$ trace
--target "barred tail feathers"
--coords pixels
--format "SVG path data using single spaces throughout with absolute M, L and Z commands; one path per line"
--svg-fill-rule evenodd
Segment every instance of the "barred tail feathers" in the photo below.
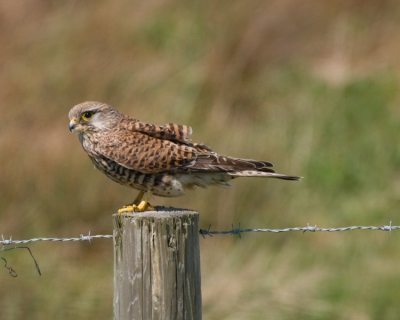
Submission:
M 259 171 L 255 170 L 247 170 L 249 171 L 232 172 L 228 172 L 228 175 L 235 177 L 264 177 L 280 179 L 287 180 L 298 181 L 303 177 L 287 175 L 276 173 Z
M 273 164 L 267 161 L 262 161 L 250 159 L 236 158 L 228 156 L 219 155 L 205 148 L 200 148 L 200 145 L 195 145 L 198 152 L 196 160 L 191 165 L 186 168 L 190 173 L 213 174 L 220 174 L 222 173 L 228 176 L 232 179 L 238 177 L 266 177 L 287 180 L 298 181 L 302 177 L 281 174 L 277 173 L 272 169 Z

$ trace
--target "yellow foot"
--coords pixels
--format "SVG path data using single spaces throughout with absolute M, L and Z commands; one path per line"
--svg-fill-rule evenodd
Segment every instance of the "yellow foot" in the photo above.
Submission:
M 143 201 L 138 205 L 134 204 L 125 206 L 117 211 L 119 212 L 117 213 L 134 212 L 153 211 L 155 208 L 149 203 Z
M 131 212 L 137 212 L 150 211 L 154 210 L 154 207 L 149 204 L 148 202 L 152 194 L 151 190 L 146 192 L 141 191 L 132 204 L 124 206 L 124 207 L 118 210 L 118 213 Z

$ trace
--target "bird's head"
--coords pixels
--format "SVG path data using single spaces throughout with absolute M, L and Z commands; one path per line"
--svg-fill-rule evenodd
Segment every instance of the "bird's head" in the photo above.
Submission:
M 80 135 L 85 134 L 89 134 L 97 132 L 105 131 L 113 129 L 118 123 L 121 117 L 121 115 L 117 110 L 110 106 L 106 104 L 98 102 L 88 101 L 83 103 L 82 103 L 75 106 L 70 110 L 69 115 L 70 122 L 69 125 L 69 130 Z

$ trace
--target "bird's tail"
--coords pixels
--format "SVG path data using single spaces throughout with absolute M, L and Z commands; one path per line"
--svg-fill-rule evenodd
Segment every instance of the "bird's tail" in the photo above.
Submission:
M 231 176 L 236 177 L 264 177 L 280 179 L 287 180 L 298 181 L 303 177 L 281 174 L 277 173 L 267 172 L 252 170 L 246 170 L 248 171 L 231 172 L 227 173 Z
M 199 152 L 203 152 L 198 154 L 195 162 L 188 169 L 192 173 L 216 173 L 214 174 L 224 173 L 232 178 L 239 177 L 266 177 L 286 180 L 299 181 L 302 177 L 281 174 L 277 173 L 272 169 L 273 165 L 272 163 L 265 161 L 261 161 L 250 159 L 235 158 L 227 156 L 219 155 L 208 150 L 206 146 L 202 145 L 202 149 L 197 145 Z

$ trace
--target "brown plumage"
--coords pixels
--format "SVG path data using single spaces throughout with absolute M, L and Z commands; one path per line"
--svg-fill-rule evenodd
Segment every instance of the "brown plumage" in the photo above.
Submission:
M 229 181 L 237 177 L 250 176 L 276 178 L 288 180 L 299 180 L 300 177 L 275 173 L 270 162 L 236 158 L 219 155 L 202 143 L 191 143 L 189 139 L 192 132 L 191 127 L 184 125 L 168 124 L 161 126 L 149 124 L 119 113 L 117 110 L 106 104 L 88 101 L 75 106 L 69 111 L 70 130 L 78 134 L 80 142 L 94 164 L 97 168 L 113 180 L 123 185 L 142 191 L 131 207 L 121 211 L 144 210 L 152 207 L 146 203 L 151 194 L 166 197 L 172 197 L 184 195 L 184 190 L 198 186 L 205 187 L 212 185 L 224 187 L 230 187 Z M 149 193 L 146 200 L 139 206 L 145 191 Z

